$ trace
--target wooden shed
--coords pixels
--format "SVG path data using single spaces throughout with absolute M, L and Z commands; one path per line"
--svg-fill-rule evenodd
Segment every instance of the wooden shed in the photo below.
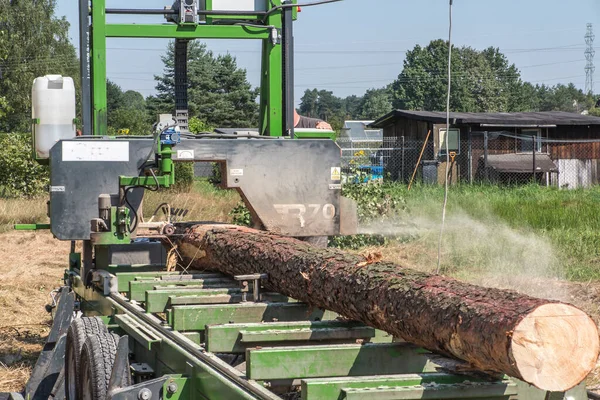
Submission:
M 402 161 L 392 163 L 386 168 L 392 177 L 411 176 L 407 171 L 398 171 L 398 165 L 413 171 L 416 166 L 431 180 L 443 183 L 446 157 L 444 150 L 446 139 L 452 147 L 450 151 L 454 159 L 451 163 L 450 178 L 452 182 L 464 181 L 471 182 L 484 179 L 513 182 L 530 181 L 533 177 L 542 183 L 572 188 L 597 184 L 600 180 L 600 117 L 563 112 L 489 113 L 470 113 L 450 112 L 450 133 L 446 134 L 446 112 L 395 110 L 373 122 L 372 127 L 383 129 L 384 138 L 396 138 L 398 143 L 411 143 L 413 150 L 416 146 L 424 152 L 421 158 L 413 152 L 401 151 L 394 152 L 392 158 L 404 157 Z M 431 165 L 437 165 L 437 177 L 431 178 Z M 429 170 L 424 171 L 423 166 Z

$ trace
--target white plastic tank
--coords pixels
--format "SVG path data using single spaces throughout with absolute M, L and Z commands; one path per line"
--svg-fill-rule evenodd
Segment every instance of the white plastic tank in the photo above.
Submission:
M 76 111 L 75 86 L 72 78 L 59 75 L 45 75 L 47 76 L 35 78 L 32 89 L 32 111 L 35 151 L 38 159 L 49 158 L 49 151 L 56 142 L 63 139 L 69 139 L 76 136 L 76 127 L 75 123 Z

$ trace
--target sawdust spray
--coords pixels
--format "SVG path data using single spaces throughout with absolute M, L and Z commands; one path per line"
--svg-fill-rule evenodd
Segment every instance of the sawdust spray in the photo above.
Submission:
M 537 297 L 568 301 L 569 297 L 566 288 L 561 287 L 559 281 L 564 278 L 564 272 L 551 244 L 548 240 L 532 232 L 514 229 L 488 212 L 482 214 L 476 219 L 463 210 L 455 209 L 448 213 L 443 244 L 442 273 L 483 286 L 511 289 Z M 407 256 L 407 261 L 413 260 L 412 264 L 425 271 L 434 272 L 436 263 L 437 235 L 440 223 L 437 208 L 422 206 L 417 211 L 413 210 L 410 217 L 406 216 L 391 218 L 389 222 L 373 224 L 361 228 L 361 233 L 382 235 L 399 238 L 401 243 L 397 250 L 411 255 Z M 415 251 L 420 252 L 415 257 Z

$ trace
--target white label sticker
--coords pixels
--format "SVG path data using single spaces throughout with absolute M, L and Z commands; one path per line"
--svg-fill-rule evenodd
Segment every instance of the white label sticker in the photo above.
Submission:
M 329 187 L 330 190 L 340 190 L 342 189 L 342 185 L 340 184 L 330 184 Z
M 88 141 L 62 141 L 62 161 L 98 161 L 121 162 L 129 162 L 129 142 L 123 141 L 101 141 L 92 140 Z
M 332 167 L 331 170 L 331 180 L 336 181 L 341 181 L 341 168 L 339 167 Z
M 65 192 L 65 186 L 50 186 L 50 192 Z
M 230 169 L 230 175 L 233 176 L 243 176 L 244 174 L 244 170 L 242 169 Z
M 193 160 L 194 158 L 194 150 L 177 150 L 177 159 L 182 160 Z

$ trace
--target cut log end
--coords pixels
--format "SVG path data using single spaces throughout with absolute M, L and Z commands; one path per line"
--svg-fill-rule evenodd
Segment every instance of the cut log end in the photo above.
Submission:
M 519 323 L 512 334 L 511 350 L 515 365 L 523 379 L 539 388 L 551 391 L 562 392 L 570 389 L 580 383 L 595 367 L 600 349 L 600 341 L 597 327 L 591 318 L 582 311 L 570 305 L 557 303 L 550 303 L 538 307 Z

